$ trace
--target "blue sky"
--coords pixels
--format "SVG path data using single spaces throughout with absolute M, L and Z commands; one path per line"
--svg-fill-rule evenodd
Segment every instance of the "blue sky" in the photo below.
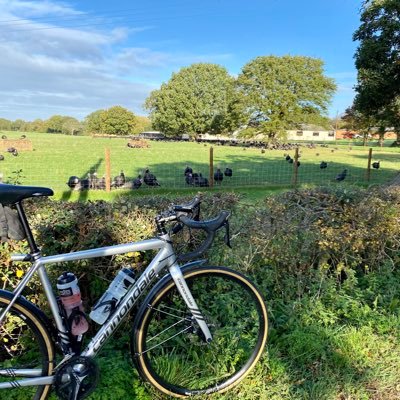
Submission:
M 120 104 L 141 115 L 145 115 L 142 105 L 148 94 L 170 78 L 172 72 L 196 62 L 209 62 L 221 64 L 233 75 L 239 74 L 242 66 L 255 57 L 265 55 L 303 55 L 320 58 L 325 62 L 325 73 L 336 80 L 338 89 L 329 111 L 330 116 L 342 113 L 352 102 L 356 73 L 353 56 L 356 48 L 351 36 L 359 25 L 359 10 L 361 2 L 350 0 L 263 0 L 218 0 L 186 1 L 150 0 L 142 4 L 119 0 L 113 2 L 100 0 L 61 1 L 0 0 L 0 117 L 31 120 L 35 118 L 46 118 L 55 114 L 71 115 L 81 119 L 94 110 Z

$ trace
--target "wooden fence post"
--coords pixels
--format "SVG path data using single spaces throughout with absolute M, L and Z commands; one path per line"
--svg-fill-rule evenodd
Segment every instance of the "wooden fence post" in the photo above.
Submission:
M 211 145 L 209 153 L 209 177 L 210 187 L 213 187 L 214 185 L 214 179 L 213 156 L 213 148 Z
M 294 163 L 293 161 L 294 166 L 293 173 L 292 182 L 293 186 L 296 186 L 298 182 L 298 166 L 299 150 L 297 147 L 295 150 Z
M 370 181 L 371 164 L 372 157 L 372 148 L 369 149 L 368 162 L 366 174 L 366 177 L 367 181 Z
M 111 165 L 110 154 L 110 150 L 111 149 L 107 148 L 105 150 L 105 178 L 106 192 L 110 192 L 111 190 Z

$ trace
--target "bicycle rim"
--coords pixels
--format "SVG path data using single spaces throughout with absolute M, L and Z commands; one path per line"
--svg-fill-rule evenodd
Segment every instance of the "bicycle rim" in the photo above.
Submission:
M 204 341 L 202 333 L 189 312 L 173 281 L 168 282 L 148 303 L 136 336 L 137 362 L 140 374 L 165 394 L 181 397 L 225 391 L 240 382 L 252 369 L 262 353 L 267 338 L 267 314 L 265 305 L 257 289 L 242 275 L 227 268 L 205 267 L 185 272 L 184 277 L 211 331 L 214 340 L 209 345 Z
M 50 390 L 50 385 L 20 387 L 18 381 L 27 378 L 27 376 L 20 376 L 18 371 L 22 369 L 29 370 L 30 374 L 34 373 L 38 376 L 51 375 L 53 367 L 54 352 L 51 339 L 46 329 L 34 313 L 23 305 L 17 302 L 14 305 L 0 328 L 0 383 L 7 382 L 12 382 L 13 390 L 9 389 L 0 389 L 0 399 L 14 400 L 43 400 L 47 398 Z M 8 299 L 0 298 L 0 313 L 9 302 Z

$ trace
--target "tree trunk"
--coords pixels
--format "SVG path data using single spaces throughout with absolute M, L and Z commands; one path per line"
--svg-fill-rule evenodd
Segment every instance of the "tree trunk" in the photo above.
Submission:
M 385 131 L 385 127 L 383 127 L 379 129 L 378 134 L 379 135 L 378 138 L 378 143 L 380 147 L 383 147 L 384 141 Z
M 363 136 L 363 146 L 366 146 L 367 144 L 367 138 L 368 134 L 366 133 L 364 133 Z

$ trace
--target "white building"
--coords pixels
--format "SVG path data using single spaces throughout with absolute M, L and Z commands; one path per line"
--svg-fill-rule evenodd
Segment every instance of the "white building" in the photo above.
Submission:
M 287 130 L 287 140 L 296 141 L 334 141 L 336 138 L 335 131 L 331 130 L 314 130 Z

